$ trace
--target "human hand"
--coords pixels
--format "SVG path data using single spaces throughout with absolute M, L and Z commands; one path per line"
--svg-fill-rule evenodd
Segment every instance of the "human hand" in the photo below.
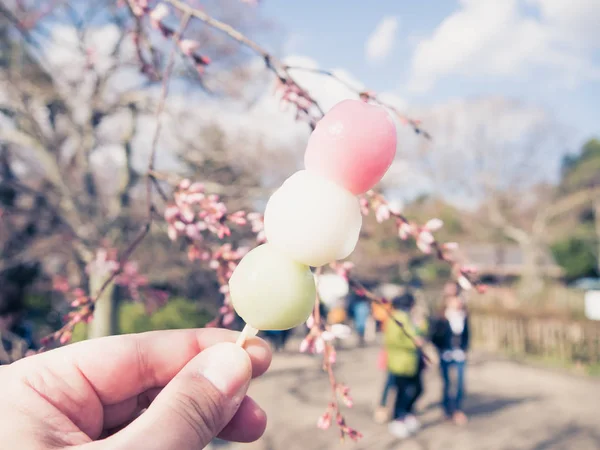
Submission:
M 259 338 L 248 339 L 244 350 L 234 344 L 239 333 L 218 329 L 160 331 L 95 339 L 71 345 L 27 358 L 0 368 L 0 448 L 8 450 L 45 450 L 67 448 L 82 450 L 158 449 L 195 450 L 205 447 L 215 437 L 238 442 L 250 442 L 260 438 L 266 426 L 266 413 L 246 393 L 251 378 L 259 376 L 267 370 L 271 360 L 271 353 L 267 344 Z

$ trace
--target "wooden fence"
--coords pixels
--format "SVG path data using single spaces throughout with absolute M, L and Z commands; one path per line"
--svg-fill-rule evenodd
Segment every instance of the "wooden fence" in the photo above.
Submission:
M 508 312 L 504 313 L 477 311 L 471 311 L 471 321 L 472 339 L 474 346 L 491 351 L 502 351 L 519 355 L 531 355 L 563 361 L 567 363 L 578 362 L 585 364 L 592 364 L 600 362 L 600 322 L 581 320 L 571 320 L 548 317 L 536 317 L 516 314 Z

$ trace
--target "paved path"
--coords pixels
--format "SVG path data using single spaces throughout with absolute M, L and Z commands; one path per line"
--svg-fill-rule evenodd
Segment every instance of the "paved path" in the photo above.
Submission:
M 430 370 L 426 377 L 426 391 L 417 406 L 424 429 L 416 436 L 400 443 L 388 434 L 386 426 L 375 424 L 372 420 L 373 407 L 381 392 L 384 377 L 376 368 L 377 347 L 362 349 L 342 350 L 338 356 L 337 372 L 340 380 L 349 383 L 356 405 L 345 414 L 348 421 L 365 435 L 358 443 L 347 442 L 341 445 L 335 428 L 323 432 L 315 427 L 315 422 L 327 404 L 329 389 L 325 374 L 319 370 L 318 358 L 291 352 L 276 355 L 271 368 L 263 378 L 253 383 L 250 393 L 267 411 L 269 422 L 265 436 L 257 443 L 240 445 L 216 444 L 215 449 L 248 450 L 333 450 L 339 449 L 402 450 L 488 450 L 559 450 L 600 450 L 600 381 L 564 374 L 478 354 L 472 355 L 467 374 L 468 393 L 465 408 L 472 420 L 465 428 L 458 428 L 443 421 L 441 412 L 437 404 L 441 387 L 436 371 Z

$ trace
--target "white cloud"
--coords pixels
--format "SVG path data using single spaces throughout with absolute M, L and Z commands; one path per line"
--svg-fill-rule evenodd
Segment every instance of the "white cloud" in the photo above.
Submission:
M 535 70 L 543 70 L 546 82 L 572 86 L 586 80 L 600 79 L 600 67 L 592 62 L 592 52 L 600 47 L 600 3 L 585 0 L 460 0 L 460 8 L 449 16 L 436 28 L 431 36 L 418 44 L 413 56 L 409 86 L 413 91 L 427 91 L 440 79 L 451 74 L 468 77 L 484 76 L 504 78 L 525 78 Z M 534 8 L 535 14 L 525 12 L 525 7 Z
M 390 53 L 392 51 L 397 34 L 399 23 L 397 17 L 387 16 L 380 21 L 368 38 L 365 45 L 365 55 L 368 61 L 373 62 L 378 62 L 384 60 Z
M 544 109 L 501 96 L 489 96 L 469 99 L 460 98 L 410 111 L 411 115 L 422 120 L 423 127 L 433 135 L 433 141 L 427 141 L 407 128 L 403 128 L 400 135 L 402 150 L 398 158 L 401 162 L 386 175 L 387 186 L 405 193 L 408 198 L 420 193 L 429 192 L 443 197 L 461 207 L 471 206 L 481 199 L 484 184 L 495 189 L 511 189 L 520 195 L 533 184 L 542 181 L 556 181 L 563 151 L 566 146 L 567 135 L 555 122 L 553 117 Z

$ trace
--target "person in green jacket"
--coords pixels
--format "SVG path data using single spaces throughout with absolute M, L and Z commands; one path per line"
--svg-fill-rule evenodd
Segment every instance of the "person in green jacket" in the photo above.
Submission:
M 408 292 L 395 298 L 392 302 L 393 312 L 386 324 L 384 338 L 384 344 L 387 354 L 387 362 L 389 375 L 396 389 L 396 398 L 393 411 L 393 419 L 389 424 L 389 432 L 398 438 L 406 438 L 412 433 L 416 432 L 419 427 L 418 422 L 412 413 L 412 408 L 418 394 L 421 356 L 419 348 L 423 341 L 419 334 L 424 331 L 417 328 L 413 322 L 410 311 L 414 308 L 415 302 L 413 295 Z M 402 328 L 397 322 L 403 324 Z

